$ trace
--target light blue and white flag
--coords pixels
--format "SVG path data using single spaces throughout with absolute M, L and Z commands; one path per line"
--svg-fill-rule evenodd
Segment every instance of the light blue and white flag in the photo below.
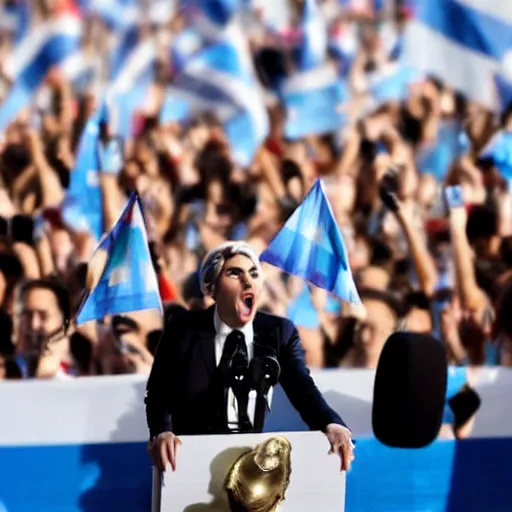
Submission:
M 346 99 L 348 90 L 338 75 L 334 66 L 326 61 L 326 55 L 328 43 L 327 29 L 316 0 L 307 0 L 304 4 L 302 23 L 303 38 L 298 49 L 297 70 L 288 78 L 284 81 L 281 87 L 281 95 L 286 110 L 285 137 L 293 140 L 309 135 L 318 135 L 335 131 L 342 126 L 346 118 L 343 109 L 343 104 Z
M 449 168 L 455 159 L 459 158 L 469 150 L 470 144 L 467 136 L 463 129 L 462 123 L 457 120 L 448 119 L 440 122 L 435 140 L 427 141 L 420 144 L 417 150 L 415 159 L 417 168 L 420 173 L 432 174 L 439 183 L 443 181 Z
M 328 44 L 328 35 L 326 22 L 316 0 L 305 0 L 303 5 L 302 20 L 301 26 L 302 30 L 302 41 L 298 53 L 298 66 L 301 71 L 306 71 L 317 67 L 325 62 L 326 55 Z
M 9 34 L 17 44 L 26 34 L 30 25 L 30 6 L 28 1 L 18 1 L 16 2 L 4 2 L 0 7 L 0 30 L 1 30 Z
M 324 190 L 321 180 L 317 181 L 302 203 L 294 212 L 270 243 L 268 247 L 260 256 L 260 260 L 271 264 L 288 273 L 296 275 L 315 285 L 332 293 L 341 299 L 354 304 L 360 304 L 361 300 L 357 291 L 349 263 L 348 253 Z
M 102 103 L 99 108 L 88 120 L 80 139 L 74 168 L 71 174 L 70 183 L 66 197 L 61 206 L 62 219 L 68 227 L 76 231 L 86 231 L 91 233 L 97 241 L 103 233 L 103 203 L 100 185 L 100 164 L 98 156 L 99 124 L 103 121 L 108 123 L 109 117 L 108 107 L 106 103 Z
M 493 79 L 496 74 L 512 75 L 512 11 L 506 7 L 502 0 L 417 0 L 415 8 L 416 18 L 411 21 L 406 31 L 403 53 L 403 62 L 416 67 L 421 71 L 435 75 L 457 90 L 492 110 L 497 107 Z
M 30 30 L 10 55 L 5 64 L 5 71 L 14 84 L 11 88 L 6 98 L 0 106 L 0 131 L 5 129 L 16 117 L 20 111 L 27 107 L 49 71 L 54 66 L 59 65 L 70 55 L 76 51 L 79 45 L 81 30 L 80 18 L 70 13 L 65 13 L 42 23 L 34 29 Z
M 500 112 L 504 112 L 512 103 L 512 79 L 508 80 L 502 75 L 495 75 L 495 83 L 498 99 L 498 107 Z
M 334 67 L 329 63 L 308 71 L 295 73 L 284 82 L 282 89 L 283 98 L 286 108 L 285 137 L 294 140 L 310 135 L 318 135 L 333 132 L 340 128 L 347 118 L 346 104 L 348 97 L 348 89 L 345 82 L 339 78 Z
M 61 67 L 62 72 L 67 78 L 73 90 L 78 93 L 86 93 L 90 88 L 98 79 L 101 76 L 102 62 L 101 56 L 88 52 L 81 48 L 79 48 L 71 54 L 62 62 Z
M 174 39 L 171 46 L 171 51 L 172 67 L 175 73 L 181 71 L 191 57 L 203 48 L 204 42 L 198 31 L 192 27 L 188 27 L 178 34 Z
M 154 37 L 148 37 L 147 39 L 141 40 L 135 45 L 126 57 L 115 78 L 110 85 L 106 94 L 110 104 L 112 120 L 112 129 L 116 134 L 128 139 L 133 135 L 133 125 L 134 115 L 137 110 L 143 109 L 147 101 L 149 88 L 155 76 L 157 53 L 157 44 Z
M 481 151 L 479 157 L 482 160 L 486 160 L 492 162 L 500 172 L 504 178 L 508 179 L 512 178 L 512 132 L 501 130 L 496 133 Z
M 81 324 L 88 321 L 101 319 L 108 315 L 112 315 L 150 309 L 158 309 L 162 312 L 162 306 L 157 278 L 152 261 L 149 248 L 147 234 L 140 201 L 136 193 L 133 193 L 120 217 L 112 230 L 99 245 L 98 250 L 106 251 L 108 255 L 106 266 L 98 283 L 90 292 L 77 313 L 76 323 Z
M 241 0 L 185 0 L 184 5 L 190 23 L 201 35 L 206 41 L 213 42 L 219 38 L 227 27 L 229 27 L 234 18 L 240 10 L 242 6 Z
M 368 91 L 372 98 L 379 103 L 391 101 L 400 101 L 406 99 L 409 93 L 409 88 L 412 84 L 421 80 L 425 77 L 418 71 L 414 67 L 401 65 L 397 63 L 391 63 L 384 67 L 379 71 L 373 74 L 368 77 Z
M 259 85 L 257 81 L 243 36 L 237 27 L 233 25 L 224 32 L 223 38 L 191 57 L 168 90 L 172 102 L 186 102 L 189 107 L 181 109 L 184 115 L 192 115 L 202 112 L 214 112 L 226 128 L 234 159 L 242 166 L 250 165 L 259 146 L 267 136 L 269 128 L 268 117 Z
M 85 0 L 81 2 L 81 9 L 83 13 L 89 16 L 94 15 L 100 19 L 112 30 L 116 32 L 124 31 L 136 25 L 140 20 L 142 12 L 140 4 L 135 0 Z

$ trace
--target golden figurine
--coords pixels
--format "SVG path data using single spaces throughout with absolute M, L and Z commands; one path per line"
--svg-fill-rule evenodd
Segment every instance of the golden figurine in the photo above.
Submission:
M 225 486 L 227 491 L 232 512 L 244 511 L 251 512 L 277 512 L 280 504 L 285 498 L 285 493 L 288 486 L 291 472 L 291 444 L 285 437 L 271 437 L 253 450 L 244 454 L 235 461 L 228 474 Z

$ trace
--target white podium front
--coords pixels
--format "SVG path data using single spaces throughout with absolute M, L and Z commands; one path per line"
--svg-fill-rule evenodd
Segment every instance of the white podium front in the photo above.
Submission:
M 281 436 L 287 438 L 291 444 L 291 471 L 290 482 L 285 494 L 285 499 L 278 508 L 279 512 L 343 512 L 345 508 L 345 473 L 340 473 L 340 458 L 336 455 L 328 455 L 329 444 L 324 434 L 320 432 L 294 432 L 290 433 L 242 434 L 219 436 L 184 436 L 178 453 L 177 468 L 175 472 L 167 471 L 162 475 L 155 469 L 153 476 L 153 497 L 152 512 L 229 512 L 227 497 L 224 486 L 227 475 L 233 464 L 239 456 L 272 437 Z

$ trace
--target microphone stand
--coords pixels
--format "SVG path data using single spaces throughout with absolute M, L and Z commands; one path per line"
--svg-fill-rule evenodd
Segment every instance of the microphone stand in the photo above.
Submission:
M 266 410 L 270 411 L 270 406 L 268 398 L 269 389 L 277 383 L 280 372 L 280 365 L 275 357 L 265 357 L 252 359 L 250 367 L 251 372 L 251 386 L 256 390 L 257 394 L 254 419 L 254 432 L 259 433 L 263 431 Z
M 238 419 L 238 432 L 248 433 L 252 431 L 252 425 L 249 418 L 247 410 L 248 408 L 249 390 L 248 365 L 247 356 L 240 352 L 236 352 L 231 361 L 230 369 L 229 384 L 226 391 L 229 393 L 229 388 L 231 388 L 237 401 Z M 226 416 L 227 414 L 227 407 L 226 409 Z

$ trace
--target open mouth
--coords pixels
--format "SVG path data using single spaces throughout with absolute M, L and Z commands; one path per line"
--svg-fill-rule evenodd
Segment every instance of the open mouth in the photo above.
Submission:
M 243 316 L 249 316 L 252 312 L 254 305 L 254 295 L 251 293 L 247 293 L 242 296 L 242 303 L 241 312 Z

